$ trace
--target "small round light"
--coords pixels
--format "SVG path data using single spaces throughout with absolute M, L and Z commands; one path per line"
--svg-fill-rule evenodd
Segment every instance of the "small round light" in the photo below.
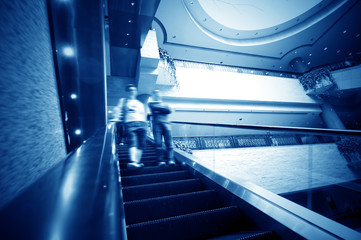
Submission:
M 81 134 L 81 130 L 80 129 L 76 129 L 75 132 L 76 135 L 80 135 Z
M 74 94 L 74 93 L 70 95 L 71 99 L 77 99 L 77 94 Z

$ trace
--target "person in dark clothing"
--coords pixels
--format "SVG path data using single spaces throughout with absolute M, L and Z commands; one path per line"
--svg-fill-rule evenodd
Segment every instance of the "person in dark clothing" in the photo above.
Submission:
M 166 160 L 170 166 L 175 164 L 173 150 L 173 146 L 171 130 L 171 124 L 169 120 L 169 116 L 172 112 L 172 109 L 166 104 L 162 100 L 159 90 L 153 90 L 152 100 L 148 104 L 151 114 L 154 138 L 158 163 L 161 166 L 167 163 L 163 160 Z M 162 149 L 163 136 L 166 149 L 165 159 L 163 155 L 163 147 Z

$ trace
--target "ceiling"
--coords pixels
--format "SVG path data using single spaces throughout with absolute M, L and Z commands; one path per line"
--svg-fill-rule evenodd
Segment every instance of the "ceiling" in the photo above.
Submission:
M 119 1 L 108 0 L 111 70 L 113 76 L 134 77 L 136 72 L 136 64 L 139 57 L 139 49 L 143 43 L 149 28 L 155 29 L 157 34 L 158 46 L 166 50 L 173 59 L 241 67 L 246 68 L 293 73 L 303 73 L 315 68 L 331 64 L 338 64 L 342 67 L 351 65 L 356 61 L 360 62 L 361 44 L 361 0 L 306 0 L 302 1 L 292 0 L 257 1 L 253 0 L 128 0 Z
M 353 66 L 361 64 L 361 0 L 276 0 L 272 1 L 248 0 L 107 0 L 108 7 L 109 32 L 111 76 L 135 78 L 139 57 L 139 53 L 149 29 L 155 29 L 157 35 L 158 47 L 166 50 L 173 59 L 204 63 L 208 63 L 280 73 L 301 74 L 316 68 L 327 66 L 331 70 Z M 357 121 L 361 124 L 361 116 L 356 116 L 361 100 L 361 89 L 356 89 L 351 92 L 339 93 L 330 100 L 345 122 L 353 122 Z M 349 110 L 344 114 L 345 106 L 349 106 Z
M 152 26 L 157 33 L 159 47 L 166 49 L 171 56 L 176 59 L 235 66 L 247 68 L 271 70 L 294 73 L 302 73 L 316 67 L 343 62 L 348 59 L 351 61 L 361 53 L 361 1 L 354 0 L 346 1 L 336 1 L 326 0 L 322 1 L 312 0 L 299 1 L 295 0 L 278 0 L 272 1 L 246 0 L 164 0 L 159 3 Z

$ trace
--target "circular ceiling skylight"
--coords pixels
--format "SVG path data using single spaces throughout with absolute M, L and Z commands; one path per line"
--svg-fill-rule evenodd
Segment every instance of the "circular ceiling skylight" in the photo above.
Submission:
M 323 0 L 305 0 L 301 1 L 297 0 L 274 0 L 270 1 L 260 0 L 183 0 L 185 8 L 191 18 L 198 28 L 210 37 L 218 41 L 229 45 L 240 46 L 246 46 L 259 45 L 277 41 L 299 33 L 327 17 L 348 1 L 346 0 L 341 1 Z
M 229 28 L 237 30 L 260 30 L 277 26 L 287 22 L 303 14 L 319 4 L 322 1 L 308 0 L 274 0 L 270 1 L 260 0 L 198 0 L 199 5 L 208 16 L 220 24 Z M 294 24 L 297 24 L 296 20 Z

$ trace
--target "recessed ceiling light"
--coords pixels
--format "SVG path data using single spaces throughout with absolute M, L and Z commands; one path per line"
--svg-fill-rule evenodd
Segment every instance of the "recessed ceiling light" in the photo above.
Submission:
M 347 33 L 347 30 L 345 30 L 344 29 L 343 34 Z
M 312 56 L 312 53 L 310 53 L 309 56 Z
M 297 54 L 297 51 L 293 52 L 296 54 Z
M 340 53 L 341 51 L 342 50 L 337 50 L 337 53 Z
M 361 34 L 357 34 L 356 37 L 358 38 L 360 35 Z
M 74 56 L 75 52 L 74 54 L 74 49 L 71 47 L 64 47 L 63 50 L 63 54 L 68 57 Z
M 324 48 L 325 52 L 328 48 L 326 47 Z
M 128 23 L 132 23 L 132 22 L 131 18 L 129 21 L 128 19 Z
M 127 36 L 130 36 L 130 33 L 126 33 Z
M 129 45 L 127 44 L 129 43 L 125 43 L 125 46 Z
M 136 4 L 133 2 L 131 2 L 131 6 L 134 6 Z
M 310 62 L 306 63 L 309 65 L 312 63 Z
M 278 67 L 281 69 L 282 69 L 282 66 Z
M 349 52 L 351 53 L 347 54 L 351 56 L 352 54 L 352 52 Z

